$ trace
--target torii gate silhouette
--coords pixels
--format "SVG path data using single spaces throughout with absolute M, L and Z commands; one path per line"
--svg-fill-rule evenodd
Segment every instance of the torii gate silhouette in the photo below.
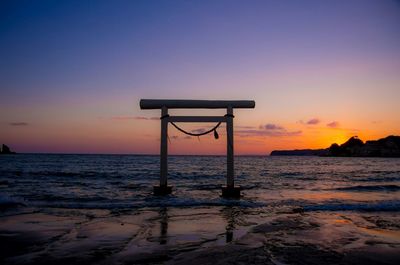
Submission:
M 172 193 L 172 187 L 167 185 L 168 165 L 167 166 L 168 156 L 168 144 L 167 140 L 168 124 L 169 122 L 182 132 L 190 134 L 176 126 L 175 123 L 180 122 L 218 122 L 217 126 L 203 134 L 213 132 L 218 137 L 215 130 L 222 122 L 226 122 L 227 138 L 227 179 L 226 186 L 222 188 L 222 197 L 240 197 L 240 187 L 234 185 L 234 173 L 233 118 L 234 118 L 233 111 L 234 108 L 255 108 L 255 101 L 251 100 L 174 100 L 152 99 L 140 99 L 140 109 L 161 109 L 161 135 L 160 158 L 160 186 L 154 186 L 154 195 L 164 195 Z M 204 109 L 218 109 L 225 108 L 227 111 L 226 115 L 222 116 L 172 116 L 168 115 L 168 109 L 195 109 L 193 108 Z

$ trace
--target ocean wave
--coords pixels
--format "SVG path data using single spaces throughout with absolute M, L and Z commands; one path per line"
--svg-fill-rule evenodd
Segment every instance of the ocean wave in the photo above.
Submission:
M 147 203 L 146 207 L 161 207 L 159 206 L 168 207 L 183 207 L 206 206 L 239 206 L 248 208 L 261 207 L 266 205 L 264 203 L 253 201 L 238 199 L 226 199 L 222 198 L 214 199 L 205 199 L 183 198 L 173 197 L 167 200 L 162 199 L 160 200 L 154 200 Z
M 0 180 L 0 186 L 8 186 L 9 185 L 9 181 L 7 180 Z
M 361 192 L 376 191 L 385 191 L 387 192 L 400 191 L 400 186 L 392 184 L 388 184 L 390 185 L 359 185 L 344 187 L 335 188 L 334 190 L 343 191 L 357 191 Z
M 400 181 L 400 176 L 398 175 L 394 175 L 396 176 L 381 176 L 371 177 L 373 176 L 367 177 L 359 178 L 353 179 L 355 178 L 349 178 L 350 180 L 354 180 L 362 182 L 393 182 Z
M 15 198 L 5 195 L 0 195 L 0 210 L 5 210 L 7 209 L 14 208 L 22 206 L 26 206 L 25 202 L 23 200 Z
M 362 211 L 371 212 L 388 211 L 392 211 L 396 212 L 400 211 L 400 201 L 386 201 L 371 203 L 356 203 L 348 204 L 344 203 L 336 204 L 338 203 L 332 204 L 328 204 L 310 205 L 302 206 L 304 211 Z
M 302 176 L 305 174 L 301 172 L 281 172 L 283 173 L 272 174 L 273 176 L 278 177 L 293 177 Z
M 107 201 L 103 202 L 61 201 L 56 202 L 54 201 L 34 201 L 29 203 L 30 206 L 54 208 L 79 209 L 106 209 L 110 210 L 119 209 L 136 209 L 147 208 L 170 207 L 180 207 L 184 208 L 188 207 L 209 206 L 239 206 L 245 208 L 253 208 L 265 206 L 265 203 L 242 200 L 225 199 L 221 198 L 213 200 L 170 197 L 165 197 L 158 199 L 154 199 L 147 201 Z
M 190 188 L 193 190 L 212 190 L 221 189 L 221 185 L 219 184 L 197 184 L 193 185 L 190 185 Z
M 23 176 L 32 176 L 36 178 L 39 177 L 63 177 L 86 178 L 106 178 L 104 179 L 111 178 L 116 179 L 122 178 L 129 177 L 133 175 L 137 175 L 138 174 L 129 174 L 129 172 L 121 172 L 89 171 L 78 171 L 70 170 L 72 171 L 50 170 L 42 170 L 36 171 L 24 170 L 20 171 L 12 170 L 2 170 L 0 173 L 6 176 L 18 177 Z

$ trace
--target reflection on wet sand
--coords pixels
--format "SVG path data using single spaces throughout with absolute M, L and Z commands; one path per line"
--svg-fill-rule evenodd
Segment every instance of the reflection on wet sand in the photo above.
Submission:
M 168 240 L 168 211 L 166 207 L 164 207 L 159 210 L 160 220 L 160 241 L 159 241 L 161 245 L 167 244 Z
M 179 213 L 176 209 L 169 209 L 166 207 L 159 208 L 157 211 L 157 218 L 153 219 L 157 228 L 158 236 L 150 238 L 152 242 L 159 242 L 160 245 L 187 243 L 202 245 L 204 242 L 207 246 L 211 244 L 220 245 L 231 242 L 241 236 L 245 234 L 245 230 L 241 224 L 244 216 L 243 210 L 235 206 L 226 206 L 218 210 L 204 209 L 200 211 L 196 211 L 191 209 L 180 209 Z
M 221 214 L 224 219 L 225 219 L 226 223 L 225 230 L 226 230 L 225 235 L 225 242 L 227 243 L 231 242 L 234 238 L 234 235 L 236 227 L 236 221 L 239 217 L 240 219 L 241 211 L 236 207 L 229 206 L 222 208 L 221 213 Z
M 296 213 L 288 209 L 278 212 L 268 208 L 245 209 L 234 206 L 225 207 L 173 208 L 162 208 L 131 212 L 115 212 L 78 210 L 74 212 L 74 219 L 70 218 L 71 212 L 63 210 L 55 210 L 44 213 L 30 212 L 16 216 L 1 216 L 0 240 L 5 243 L 9 251 L 0 257 L 2 264 L 68 264 L 77 259 L 86 264 L 97 264 L 98 260 L 104 260 L 105 264 L 151 264 L 155 263 L 186 264 L 214 264 L 216 259 L 222 259 L 226 264 L 253 263 L 267 264 L 278 263 L 297 264 L 298 260 L 292 257 L 302 258 L 308 264 L 364 264 L 369 261 L 378 264 L 399 264 L 400 256 L 397 251 L 400 246 L 399 217 L 396 213 L 381 213 L 327 212 L 310 212 Z

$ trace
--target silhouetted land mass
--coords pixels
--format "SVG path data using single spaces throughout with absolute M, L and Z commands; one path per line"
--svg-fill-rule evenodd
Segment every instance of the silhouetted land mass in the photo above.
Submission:
M 390 136 L 377 140 L 372 140 L 364 142 L 356 136 L 353 136 L 347 141 L 343 144 L 339 145 L 335 143 L 328 148 L 324 149 L 319 149 L 289 150 L 276 150 L 271 152 L 270 156 L 323 156 L 346 157 L 400 157 L 400 136 Z
M 11 151 L 11 149 L 6 145 L 4 144 L 3 143 L 0 151 L 0 154 L 15 154 L 15 152 Z
M 270 155 L 273 156 L 322 156 L 327 155 L 328 151 L 328 149 L 297 149 L 295 150 L 276 150 L 272 151 Z

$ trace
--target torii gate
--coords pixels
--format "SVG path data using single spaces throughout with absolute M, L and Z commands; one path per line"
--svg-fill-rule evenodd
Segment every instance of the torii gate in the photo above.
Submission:
M 167 166 L 168 156 L 168 144 L 167 140 L 168 124 L 170 122 L 178 129 L 184 132 L 173 123 L 178 122 L 216 122 L 219 124 L 206 133 L 213 132 L 222 122 L 226 122 L 227 138 L 227 182 L 225 187 L 222 187 L 222 197 L 240 197 L 240 187 L 234 187 L 234 163 L 233 130 L 233 108 L 255 108 L 255 101 L 249 100 L 236 100 L 232 101 L 226 100 L 171 100 L 149 99 L 140 99 L 140 109 L 161 109 L 161 135 L 160 158 L 160 186 L 154 186 L 154 195 L 164 195 L 172 193 L 172 187 L 167 185 L 168 165 Z M 227 108 L 227 113 L 223 116 L 172 116 L 168 115 L 168 109 L 195 109 L 193 108 L 206 109 L 216 109 Z

